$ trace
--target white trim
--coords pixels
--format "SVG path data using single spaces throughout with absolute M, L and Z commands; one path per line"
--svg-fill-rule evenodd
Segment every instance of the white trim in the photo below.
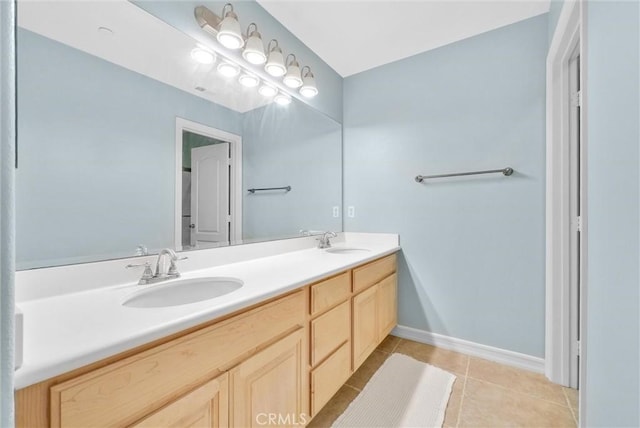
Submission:
M 547 89 L 546 178 L 546 261 L 545 374 L 551 381 L 569 386 L 570 382 L 571 345 L 570 300 L 570 232 L 571 228 L 569 188 L 570 172 L 569 131 L 569 110 L 565 108 L 569 103 L 569 85 L 568 62 L 580 38 L 580 18 L 578 2 L 571 0 L 564 3 L 549 51 L 547 59 Z
M 581 55 L 580 59 L 581 75 L 581 113 L 580 124 L 581 142 L 580 146 L 581 178 L 581 256 L 582 260 L 581 267 L 580 314 L 580 321 L 579 325 L 581 334 L 580 343 L 580 367 L 578 375 L 579 381 L 578 402 L 578 427 L 586 426 L 586 412 L 587 408 L 585 399 L 587 392 L 587 357 L 588 353 L 587 328 L 587 320 L 588 278 L 587 271 L 588 249 L 588 213 L 587 209 L 588 203 L 588 177 L 587 173 L 588 155 L 588 137 L 587 128 L 588 94 L 587 86 L 588 76 L 588 68 L 587 31 L 588 21 L 586 1 L 580 0 L 580 45 Z
M 472 356 L 519 368 L 538 373 L 544 373 L 544 359 L 516 352 L 477 343 L 461 339 L 430 332 L 405 326 L 397 325 L 390 334 L 406 339 L 412 340 Z
M 182 131 L 185 130 L 220 140 L 226 141 L 230 143 L 231 151 L 232 173 L 230 180 L 230 189 L 231 219 L 230 241 L 238 241 L 242 240 L 242 140 L 241 136 L 221 130 L 202 124 L 178 117 L 176 117 L 175 154 L 175 181 L 174 244 L 176 249 L 182 249 L 181 230 L 182 225 L 180 208 L 182 203 L 179 190 L 182 186 Z

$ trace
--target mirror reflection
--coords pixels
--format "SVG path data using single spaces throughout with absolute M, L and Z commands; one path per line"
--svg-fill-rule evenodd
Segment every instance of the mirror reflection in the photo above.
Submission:
M 18 94 L 17 245 L 18 270 L 154 253 L 160 248 L 193 249 L 299 236 L 301 229 L 341 231 L 341 125 L 296 99 L 286 107 L 214 72 L 214 66 L 195 62 L 190 52 L 199 45 L 190 37 L 127 2 L 42 2 L 21 2 L 18 14 Z M 253 189 L 291 188 L 251 192 Z

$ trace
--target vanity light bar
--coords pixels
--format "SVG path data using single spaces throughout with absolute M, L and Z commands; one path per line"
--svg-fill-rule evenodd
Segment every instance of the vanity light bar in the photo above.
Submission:
M 290 90 L 297 90 L 304 98 L 311 98 L 318 94 L 315 78 L 309 66 L 300 67 L 295 54 L 289 54 L 286 62 L 277 40 L 272 39 L 269 43 L 265 54 L 264 45 L 256 23 L 251 23 L 247 28 L 246 35 L 242 33 L 239 21 L 231 3 L 225 3 L 220 16 L 200 4 L 194 10 L 195 18 L 198 24 L 203 30 L 216 37 L 217 41 L 224 47 L 230 50 L 238 50 L 242 48 L 241 58 L 232 61 L 227 55 L 223 55 L 227 61 L 239 67 L 240 71 L 246 72 L 253 67 L 261 67 L 268 75 L 282 80 L 284 86 L 278 85 L 280 95 Z M 259 91 L 263 96 L 274 91 L 268 89 Z M 252 86 L 259 86 L 264 78 L 258 80 L 257 85 L 251 80 Z M 245 61 L 247 65 L 238 63 L 239 59 Z M 291 97 L 287 95 L 288 99 L 287 104 L 291 102 Z M 283 102 L 287 97 L 280 97 Z M 268 84 L 274 84 L 270 80 Z M 245 73 L 251 75 L 255 73 Z

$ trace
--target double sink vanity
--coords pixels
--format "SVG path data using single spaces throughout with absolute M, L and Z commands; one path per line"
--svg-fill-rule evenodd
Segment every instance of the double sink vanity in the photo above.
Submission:
M 305 238 L 189 252 L 189 259 L 179 262 L 182 277 L 154 284 L 137 284 L 141 272 L 123 269 L 126 259 L 49 269 L 49 278 L 68 278 L 61 294 L 37 295 L 47 272 L 23 271 L 18 277 L 26 290 L 18 303 L 24 314 L 24 362 L 16 372 L 17 426 L 132 426 L 149 427 L 172 426 L 221 426 L 306 425 L 396 325 L 397 297 L 396 254 L 399 248 L 397 235 L 344 233 L 335 239 L 332 248 L 317 249 L 313 238 Z M 107 274 L 115 268 L 116 283 L 107 286 L 103 276 L 94 288 L 86 284 L 87 278 Z

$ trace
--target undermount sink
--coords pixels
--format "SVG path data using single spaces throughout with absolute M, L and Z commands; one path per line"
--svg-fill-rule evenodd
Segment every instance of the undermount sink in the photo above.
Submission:
M 332 247 L 325 250 L 325 251 L 332 254 L 353 254 L 358 253 L 367 252 L 371 251 L 369 249 L 352 247 Z
M 198 302 L 211 299 L 225 295 L 234 291 L 242 287 L 244 282 L 239 279 L 219 277 L 207 277 L 202 278 L 175 280 L 162 284 L 154 284 L 143 290 L 130 294 L 122 304 L 127 307 L 146 308 L 168 307 Z

